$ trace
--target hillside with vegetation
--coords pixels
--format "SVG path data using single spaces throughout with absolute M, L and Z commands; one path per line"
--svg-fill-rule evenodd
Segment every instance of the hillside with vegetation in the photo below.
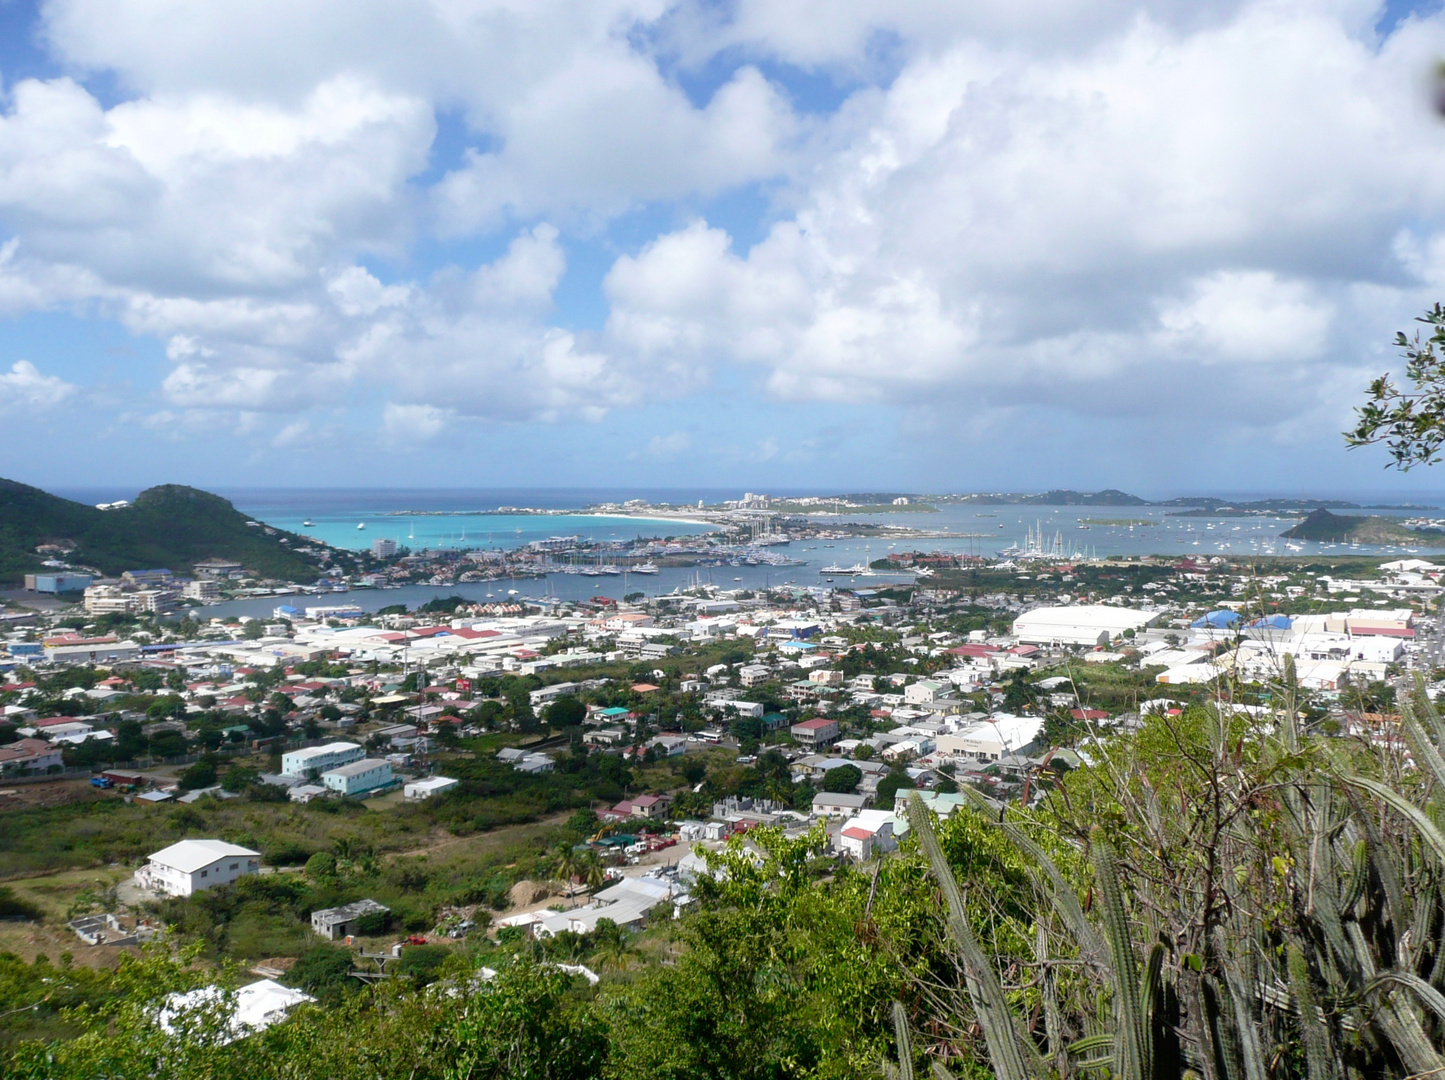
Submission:
M 53 544 L 67 551 L 66 561 L 75 566 L 88 566 L 110 575 L 134 569 L 162 567 L 178 573 L 190 570 L 196 563 L 212 558 L 231 559 L 262 576 L 286 580 L 315 579 L 319 567 L 316 559 L 289 549 L 311 544 L 305 538 L 254 522 L 222 497 L 183 485 L 162 485 L 142 491 L 129 506 L 103 511 L 15 481 L 0 478 L 0 583 L 17 583 L 23 575 L 43 569 L 40 547 Z
M 1320 542 L 1375 544 L 1414 544 L 1445 547 L 1445 536 L 1437 531 L 1416 530 L 1407 528 L 1394 518 L 1378 516 L 1337 515 L 1321 507 L 1312 512 L 1300 523 L 1280 535 L 1284 538 Z
M 1397 729 L 1417 765 L 1406 770 L 1392 743 L 1345 739 L 1302 726 L 1293 668 L 1287 665 L 1268 716 L 1201 704 L 1093 745 L 1094 763 L 1065 773 L 1037 807 L 1002 806 L 966 791 L 965 806 L 942 822 L 915 802 L 900 854 L 870 865 L 825 858 L 821 830 L 792 839 L 765 828 L 737 840 L 696 883 L 692 910 L 637 934 L 599 923 L 596 932 L 531 941 L 515 930 L 406 950 L 394 976 L 373 987 L 351 978 L 348 950 L 316 942 L 285 978 L 318 998 L 270 1030 L 238 1040 L 224 1034 L 224 1000 L 170 1036 L 154 1022 L 159 1000 L 219 977 L 207 960 L 222 939 L 249 932 L 257 911 L 294 908 L 296 925 L 319 899 L 457 888 L 431 859 L 381 860 L 356 850 L 309 860 L 303 873 L 267 875 L 183 906 L 192 918 L 172 920 L 192 944 L 174 953 L 160 946 L 107 972 L 0 956 L 0 1015 L 47 1011 L 69 1038 L 19 1037 L 2 1054 L 0 1070 L 12 1077 L 316 1077 L 835 1078 L 869 1076 L 1056 1077 L 1346 1078 L 1445 1074 L 1445 921 L 1443 722 L 1418 682 Z M 557 966 L 582 962 L 603 975 L 594 987 Z M 564 826 L 556 852 L 561 870 L 571 843 Z M 222 968 L 227 982 L 250 977 Z

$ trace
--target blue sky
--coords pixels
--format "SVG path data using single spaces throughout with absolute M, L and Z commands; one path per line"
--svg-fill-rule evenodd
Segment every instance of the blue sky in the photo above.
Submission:
M 136 0 L 0 1 L 0 474 L 40 485 L 689 486 L 788 489 L 986 490 L 1116 486 L 1155 496 L 1194 491 L 1445 493 L 1434 473 L 1386 473 L 1383 453 L 1344 450 L 1339 434 L 1370 377 L 1399 366 L 1388 340 L 1445 290 L 1445 126 L 1429 107 L 1431 70 L 1445 50 L 1440 4 L 1313 2 L 972 4 L 646 0 L 354 4 L 165 5 Z

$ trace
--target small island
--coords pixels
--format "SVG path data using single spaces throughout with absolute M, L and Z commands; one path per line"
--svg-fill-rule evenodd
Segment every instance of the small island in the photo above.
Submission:
M 1395 519 L 1379 516 L 1336 515 L 1323 508 L 1312 511 L 1298 524 L 1281 534 L 1282 538 L 1320 542 L 1375 544 L 1416 544 L 1432 546 L 1445 546 L 1445 532 L 1407 528 Z

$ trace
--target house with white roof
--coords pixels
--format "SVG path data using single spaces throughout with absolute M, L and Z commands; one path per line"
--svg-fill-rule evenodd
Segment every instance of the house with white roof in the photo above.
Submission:
M 1026 752 L 1032 745 L 1043 725 L 1041 717 L 998 714 L 972 723 L 955 734 L 941 734 L 937 740 L 937 752 L 953 756 L 969 756 L 994 762 L 1007 753 L 1017 754 Z
M 148 863 L 134 874 L 136 882 L 142 888 L 157 890 L 173 896 L 187 896 L 216 886 L 230 884 L 241 877 L 259 872 L 260 852 L 215 839 L 186 839 L 150 855 Z
M 284 1019 L 292 1006 L 316 1000 L 302 991 L 284 986 L 266 978 L 236 989 L 228 1015 L 221 1018 L 225 1028 L 215 1041 L 222 1045 L 265 1029 Z M 212 1011 L 222 1007 L 226 1000 L 224 992 L 220 987 L 213 985 L 188 992 L 171 994 L 157 1016 L 158 1025 L 169 1035 L 183 1034 L 193 1024 L 201 1024 L 212 1018 Z

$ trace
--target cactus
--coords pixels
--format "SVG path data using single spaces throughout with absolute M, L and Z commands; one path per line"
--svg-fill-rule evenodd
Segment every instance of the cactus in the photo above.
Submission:
M 1365 746 L 1300 730 L 1294 669 L 1287 665 L 1274 722 L 1253 723 L 1216 708 L 1191 729 L 1159 721 L 1172 743 L 1163 765 L 1137 756 L 1137 743 L 1104 744 L 1091 795 L 1068 792 L 1038 812 L 994 809 L 974 795 L 980 819 L 1009 839 L 1034 870 L 1033 947 L 1013 965 L 1031 968 L 1029 1017 L 1009 1010 L 1026 997 L 998 980 L 1007 958 L 992 956 L 972 930 L 963 893 L 944 857 L 930 815 L 916 795 L 907 808 L 914 833 L 946 901 L 946 929 L 965 979 L 957 1007 L 980 1026 L 988 1066 L 1003 1080 L 1107 1075 L 1125 1080 L 1164 1080 L 1193 1074 L 1208 1080 L 1333 1080 L 1413 1074 L 1445 1075 L 1445 724 L 1419 682 L 1401 706 L 1400 743 Z M 1060 843 L 1089 857 L 1059 862 Z M 1108 810 L 1110 826 L 1097 823 L 1099 806 Z

